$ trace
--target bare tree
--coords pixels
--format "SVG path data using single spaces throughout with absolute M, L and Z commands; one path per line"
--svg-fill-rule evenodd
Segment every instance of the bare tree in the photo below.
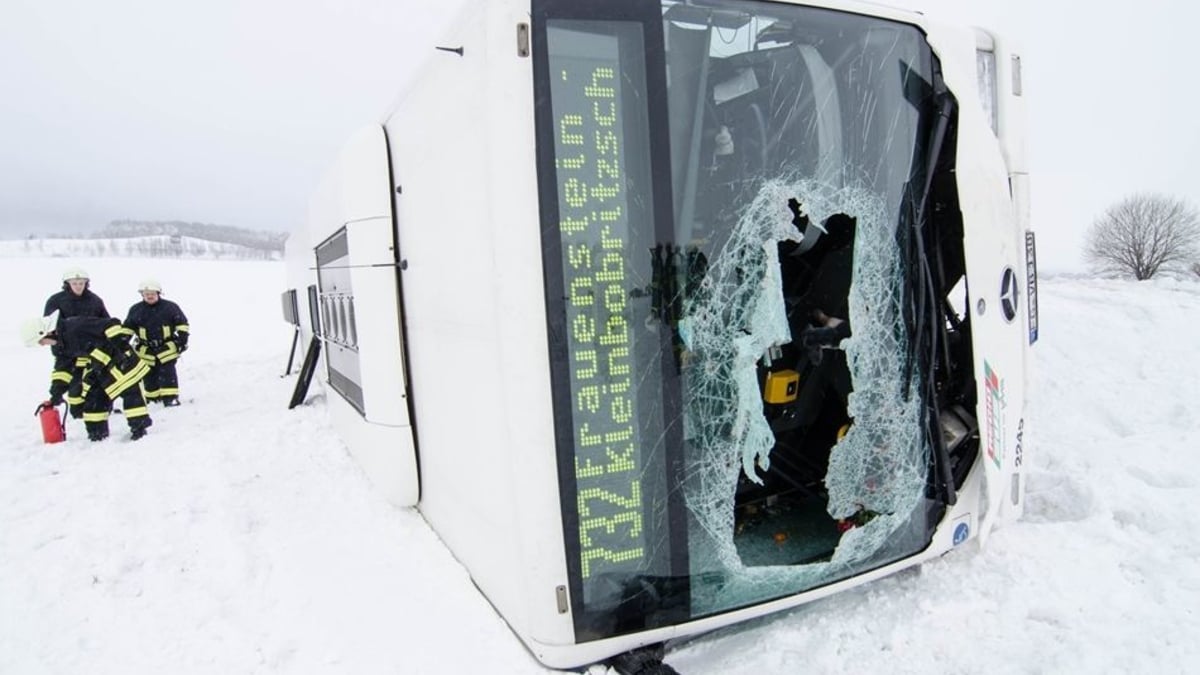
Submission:
M 1134 194 L 1113 206 L 1094 222 L 1088 233 L 1084 258 L 1094 270 L 1103 273 L 1130 274 L 1138 280 L 1149 279 L 1160 271 L 1185 270 L 1200 250 L 1200 214 L 1184 201 L 1159 194 Z

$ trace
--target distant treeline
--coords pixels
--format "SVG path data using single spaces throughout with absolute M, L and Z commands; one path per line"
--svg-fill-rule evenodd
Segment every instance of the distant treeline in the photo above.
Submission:
M 85 237 L 91 239 L 123 239 L 161 236 L 192 239 L 229 244 L 271 253 L 282 254 L 287 234 L 205 223 L 177 221 L 148 221 L 125 219 L 112 221 L 98 231 Z M 38 236 L 30 235 L 30 239 L 40 238 L 51 239 L 80 239 L 80 235 L 59 235 L 43 234 Z M 269 258 L 274 256 L 268 255 L 263 257 Z
M 48 256 L 53 257 L 123 257 L 146 258 L 182 258 L 252 260 L 277 260 L 282 258 L 282 251 L 178 235 L 160 235 L 95 238 L 32 238 L 21 240 L 0 241 L 0 257 Z
M 172 221 L 142 221 L 128 219 L 112 221 L 93 237 L 98 238 L 121 238 L 160 235 L 174 235 L 210 241 L 227 243 L 255 249 L 260 249 L 282 253 L 287 234 L 283 233 L 252 230 L 237 227 L 194 222 Z

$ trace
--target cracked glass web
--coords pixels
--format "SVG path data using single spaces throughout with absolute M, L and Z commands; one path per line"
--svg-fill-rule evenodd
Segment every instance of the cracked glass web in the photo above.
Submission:
M 690 299 L 679 328 L 685 347 L 685 437 L 696 455 L 683 492 L 694 532 L 689 546 L 693 572 L 721 572 L 722 582 L 695 590 L 692 608 L 699 613 L 777 596 L 781 586 L 811 586 L 844 575 L 846 568 L 886 558 L 892 548 L 911 546 L 903 531 L 922 498 L 929 451 L 922 435 L 921 402 L 916 379 L 906 379 L 907 335 L 902 308 L 903 269 L 895 234 L 882 197 L 860 186 L 838 187 L 811 179 L 766 181 L 712 262 L 698 292 Z M 853 387 L 847 410 L 855 422 L 832 450 L 825 482 L 829 515 L 840 520 L 864 511 L 880 515 L 843 534 L 830 560 L 804 565 L 745 566 L 734 543 L 734 500 L 740 472 L 755 483 L 769 466 L 774 436 L 765 418 L 755 364 L 772 348 L 794 340 L 788 328 L 777 243 L 801 238 L 785 205 L 791 196 L 799 196 L 811 222 L 820 223 L 840 212 L 857 219 L 852 282 L 848 300 L 853 336 L 843 341 Z

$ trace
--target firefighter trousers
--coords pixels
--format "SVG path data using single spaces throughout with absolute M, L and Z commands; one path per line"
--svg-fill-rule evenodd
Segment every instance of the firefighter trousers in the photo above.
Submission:
M 179 392 L 178 377 L 176 367 L 178 361 L 172 360 L 164 363 L 160 362 L 151 363 L 149 371 L 142 383 L 145 390 L 145 397 L 148 402 L 168 400 L 178 398 Z
M 51 398 L 61 397 L 68 403 L 71 416 L 77 419 L 82 416 L 84 399 L 82 375 L 84 370 L 88 365 L 88 357 L 74 357 L 56 353 L 51 378 L 51 384 L 49 390 Z
M 89 439 L 94 441 L 101 440 L 109 435 L 108 419 L 112 411 L 112 401 L 102 386 L 88 387 L 85 392 L 82 413 Z M 142 393 L 141 387 L 135 383 L 119 394 L 123 404 L 123 414 L 131 431 L 137 436 L 152 424 L 147 405 Z

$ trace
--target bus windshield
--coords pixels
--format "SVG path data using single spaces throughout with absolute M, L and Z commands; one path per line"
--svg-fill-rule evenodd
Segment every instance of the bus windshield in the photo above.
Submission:
M 534 63 L 541 219 L 559 471 L 572 611 L 579 641 L 678 623 L 816 588 L 917 553 L 928 546 L 941 505 L 929 489 L 932 464 L 923 370 L 914 366 L 913 303 L 905 292 L 916 273 L 907 238 L 935 159 L 928 150 L 937 122 L 938 65 L 921 31 L 913 25 L 839 11 L 778 3 L 735 0 L 676 2 L 534 0 Z

